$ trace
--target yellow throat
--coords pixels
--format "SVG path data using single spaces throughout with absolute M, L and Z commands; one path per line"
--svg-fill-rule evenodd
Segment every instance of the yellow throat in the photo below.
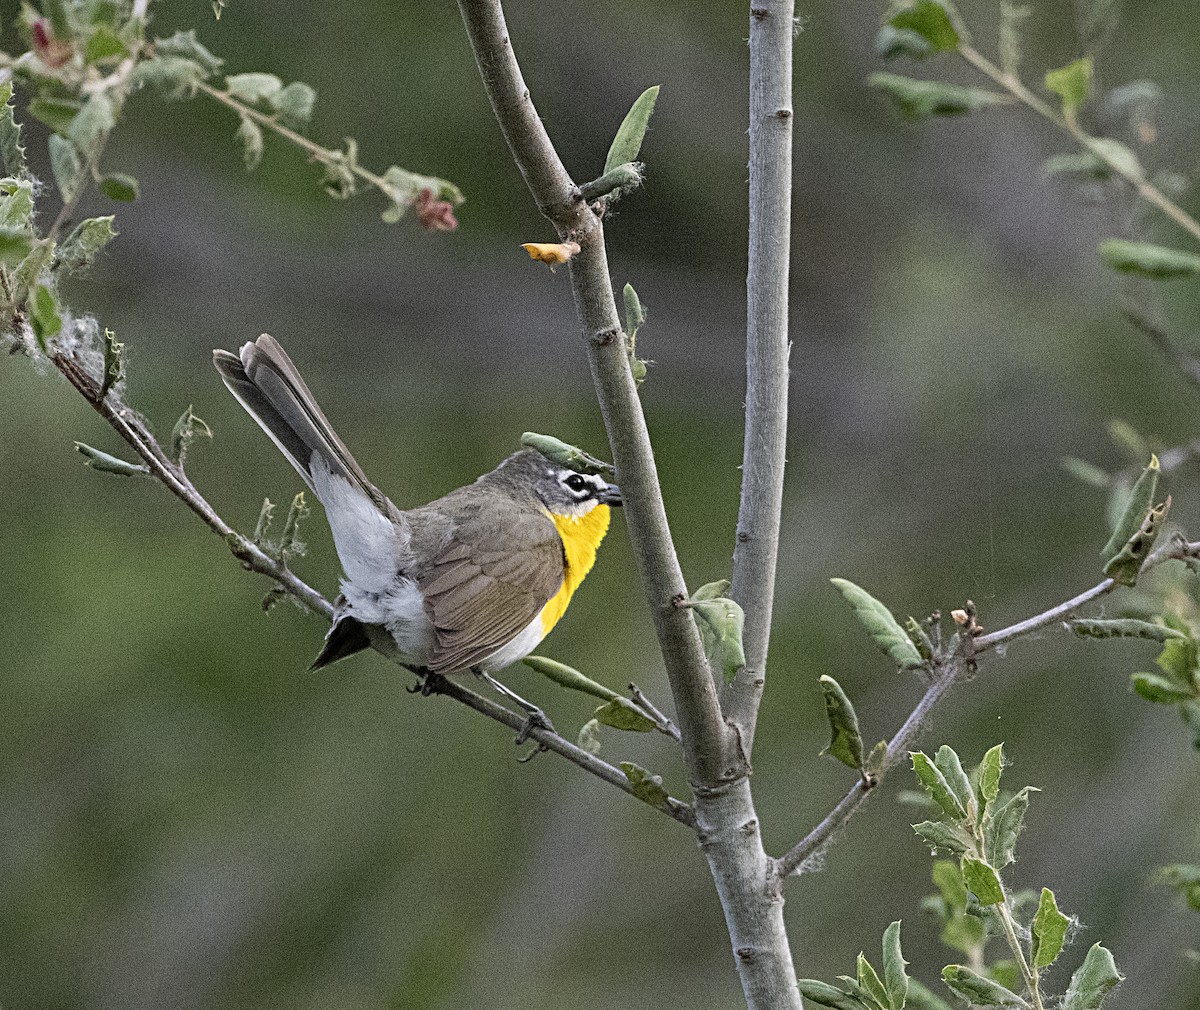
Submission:
M 559 590 L 548 602 L 540 613 L 543 635 L 548 634 L 564 613 L 574 592 L 594 565 L 597 550 L 610 525 L 611 511 L 608 505 L 598 504 L 584 516 L 578 517 L 550 514 L 564 545 L 565 569 L 563 582 Z

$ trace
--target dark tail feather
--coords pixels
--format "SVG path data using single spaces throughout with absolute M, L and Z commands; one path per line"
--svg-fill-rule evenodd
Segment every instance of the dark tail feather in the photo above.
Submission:
M 369 480 L 331 426 L 297 369 L 277 341 L 264 333 L 256 341 L 244 344 L 237 355 L 224 350 L 214 350 L 214 363 L 227 387 L 270 437 L 312 488 L 311 461 L 314 454 L 320 454 L 327 469 L 359 488 L 384 515 L 389 515 L 389 501 Z
M 322 649 L 309 668 L 310 672 L 321 669 L 339 660 L 370 647 L 370 643 L 364 626 L 353 617 L 346 616 L 336 621 L 327 635 Z

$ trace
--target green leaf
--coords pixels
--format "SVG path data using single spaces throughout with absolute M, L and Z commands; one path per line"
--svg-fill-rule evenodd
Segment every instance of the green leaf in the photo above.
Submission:
M 305 554 L 305 546 L 299 539 L 299 525 L 309 514 L 311 510 L 306 503 L 304 492 L 302 491 L 295 495 L 288 512 L 280 542 L 279 551 L 280 560 L 286 565 L 294 556 Z M 204 434 L 211 438 L 211 431 L 203 421 L 191 414 L 190 406 L 185 416 L 190 416 L 193 423 L 197 423 L 203 428 L 197 433 Z M 180 448 L 179 459 L 182 465 L 186 442 Z
M 947 4 L 933 0 L 917 0 L 890 16 L 889 23 L 893 28 L 909 30 L 916 33 L 928 42 L 934 52 L 957 50 L 960 42 L 959 34 L 955 26 L 956 17 L 951 16 L 953 9 Z
M 1084 104 L 1090 95 L 1093 77 L 1093 60 L 1090 55 L 1079 59 L 1061 68 L 1049 71 L 1045 75 L 1045 87 L 1061 97 L 1064 115 L 1072 117 L 1078 108 Z
M 1076 152 L 1056 154 L 1049 157 L 1042 164 L 1042 175 L 1048 178 L 1060 175 L 1077 176 L 1083 178 L 1101 181 L 1111 178 L 1111 169 L 1107 162 L 1091 151 Z M 1104 486 L 1111 482 L 1105 473 L 1106 482 Z M 1068 457 L 1063 460 L 1065 466 L 1067 459 L 1074 458 Z M 1092 468 L 1101 474 L 1098 468 Z M 1083 476 L 1090 483 L 1094 482 Z M 1073 472 L 1073 468 L 1066 467 Z
M 604 167 L 605 174 L 620 165 L 636 162 L 660 89 L 660 85 L 655 85 L 643 92 L 635 101 L 619 127 L 607 155 Z
M 1157 279 L 1168 279 L 1200 275 L 1200 255 L 1150 244 L 1119 239 L 1106 239 L 1100 245 L 1100 254 L 1106 265 L 1119 272 Z
M 980 766 L 979 781 L 979 794 L 983 802 L 980 806 L 985 807 L 994 802 L 999 793 L 999 787 L 1004 763 L 1003 756 L 1003 744 L 998 744 L 987 751 Z
M 83 170 L 83 163 L 73 143 L 56 134 L 51 134 L 48 143 L 52 171 L 64 203 L 70 203 L 75 199 L 86 180 Z
M 73 34 L 73 28 L 66 9 L 66 0 L 43 0 L 41 5 L 45 15 L 50 22 L 53 34 L 60 40 L 65 41 L 69 40 Z
M 1000 17 L 998 47 L 1001 64 L 1006 73 L 1015 75 L 1021 61 L 1020 30 L 1020 23 L 1032 13 L 1031 8 L 1017 5 L 1008 0 L 1000 0 Z
M 646 312 L 636 291 L 631 284 L 627 283 L 623 290 L 625 329 L 626 334 L 631 341 L 635 340 L 639 329 L 646 319 Z
M 1024 787 L 1000 807 L 989 810 L 983 824 L 984 840 L 984 852 L 988 862 L 999 871 L 1014 861 L 1014 852 L 1016 841 L 1024 825 L 1024 818 L 1028 808 L 1030 792 L 1039 791 L 1031 787 Z
M 601 738 L 599 730 L 599 724 L 597 720 L 591 719 L 581 727 L 577 740 L 578 746 L 585 751 L 594 755 L 600 753 L 601 747 Z
M 75 117 L 83 106 L 76 100 L 45 96 L 32 98 L 27 109 L 32 116 L 51 128 L 54 132 L 65 135 Z
M 1131 679 L 1132 687 L 1137 694 L 1147 701 L 1162 704 L 1176 704 L 1197 698 L 1197 692 L 1189 687 L 1180 685 L 1166 678 L 1151 673 L 1135 673 Z
M 622 697 L 617 697 L 594 710 L 594 717 L 600 723 L 619 730 L 634 732 L 649 732 L 655 729 L 656 723 L 630 701 Z
M 645 769 L 631 762 L 621 762 L 620 766 L 632 786 L 634 795 L 653 806 L 662 809 L 670 809 L 669 795 L 663 786 L 661 777 L 650 773 Z
M 137 179 L 127 174 L 121 173 L 107 173 L 100 179 L 99 187 L 103 194 L 113 201 L 122 202 L 132 202 L 138 198 L 140 186 Z
M 1200 865 L 1174 864 L 1162 867 L 1159 873 L 1159 882 L 1180 892 L 1185 898 L 1189 907 L 1196 911 L 1200 911 Z
M 905 631 L 923 659 L 927 661 L 932 659 L 934 650 L 932 640 L 922 625 L 909 615 L 904 622 Z
M 805 1001 L 833 1010 L 874 1010 L 870 1005 L 861 1000 L 857 996 L 820 981 L 812 979 L 798 979 L 798 986 Z
M 115 124 L 114 107 L 107 95 L 103 93 L 97 93 L 87 100 L 66 131 L 66 137 L 74 143 L 82 154 L 91 155 L 98 141 L 112 130 Z
M 598 178 L 580 185 L 579 190 L 581 197 L 589 202 L 605 197 L 611 203 L 640 186 L 644 180 L 644 166 L 637 163 L 628 163 L 616 167 L 604 173 Z
M 27 173 L 24 149 L 21 145 L 21 128 L 15 121 L 13 109 L 13 87 L 11 81 L 0 86 L 0 171 L 4 176 L 12 178 L 23 178 Z
M 831 730 L 831 741 L 823 751 L 849 767 L 861 772 L 864 768 L 863 755 L 863 744 L 855 711 L 852 704 L 839 684 L 834 678 L 824 675 L 820 679 L 827 715 Z
M 961 822 L 966 816 L 966 809 L 950 786 L 941 770 L 922 752 L 910 752 L 913 768 L 922 786 L 948 817 Z
M 1115 638 L 1141 638 L 1165 643 L 1168 639 L 1186 639 L 1187 635 L 1165 625 L 1131 618 L 1125 619 L 1077 619 L 1067 622 L 1068 627 L 1079 637 L 1102 639 Z
M 971 804 L 974 800 L 974 793 L 968 777 L 962 767 L 959 757 L 955 751 L 947 745 L 943 745 L 938 751 L 934 759 L 934 764 L 941 773 L 964 811 L 969 811 Z
M 621 699 L 618 693 L 585 676 L 576 669 L 554 660 L 539 656 L 528 656 L 522 661 L 525 665 L 563 687 L 591 695 L 606 701 Z
M 1044 968 L 1054 963 L 1063 947 L 1069 922 L 1068 918 L 1059 911 L 1053 891 L 1043 887 L 1037 911 L 1032 922 L 1031 958 L 1035 968 Z
M 870 75 L 867 82 L 869 86 L 881 89 L 892 99 L 903 116 L 910 119 L 920 119 L 932 115 L 951 115 L 962 114 L 1005 102 L 1005 97 L 1001 94 L 977 88 L 956 86 L 945 82 L 918 80 L 896 75 L 876 72 Z
M 205 437 L 211 440 L 213 433 L 208 424 L 194 413 L 190 404 L 174 425 L 171 436 L 172 458 L 182 467 L 185 463 L 187 454 L 194 440 L 198 437 Z M 288 518 L 288 526 L 293 525 L 293 514 L 298 508 L 305 510 L 302 492 L 293 502 Z M 285 526 L 284 540 L 288 540 L 288 530 Z
M 916 647 L 888 609 L 884 605 L 854 583 L 840 578 L 832 578 L 831 582 L 851 607 L 859 621 L 867 631 L 878 648 L 893 659 L 901 668 L 909 669 L 923 668 L 925 664 Z
M 1116 555 L 1108 561 L 1104 568 L 1104 574 L 1119 584 L 1127 586 L 1133 586 L 1156 540 L 1171 505 L 1171 498 L 1169 495 L 1163 503 L 1151 509 L 1144 519 L 1140 527 Z
M 147 465 L 130 463 L 96 449 L 84 443 L 76 441 L 74 445 L 77 451 L 85 456 L 87 465 L 97 470 L 123 476 L 144 475 L 150 473 Z
M 1134 485 L 1121 517 L 1100 554 L 1107 562 L 1116 556 L 1136 533 L 1153 505 L 1160 471 L 1160 464 L 1157 456 L 1152 454 L 1149 464 L 1143 470 Z
M 1114 139 L 1105 137 L 1087 138 L 1086 143 L 1089 151 L 1098 157 L 1111 169 L 1127 176 L 1138 178 L 1143 177 L 1143 169 L 1135 153 L 1126 145 Z
M 1190 637 L 1179 639 L 1174 639 L 1164 642 L 1163 648 L 1156 660 L 1156 664 L 1168 677 L 1181 686 L 1191 686 L 1200 685 L 1196 675 L 1200 665 L 1200 643 Z
M 933 47 L 927 38 L 912 29 L 898 28 L 889 23 L 883 25 L 876 34 L 874 45 L 876 54 L 883 59 L 888 60 L 903 56 L 918 60 L 923 59 L 933 51 Z
M 57 299 L 53 291 L 45 284 L 38 284 L 30 294 L 27 303 L 30 322 L 39 345 L 44 349 L 48 338 L 55 336 L 61 331 L 63 323 L 58 311 Z
M 308 125 L 317 96 L 315 90 L 306 83 L 296 81 L 267 96 L 268 102 L 275 111 L 283 124 L 295 129 L 300 129 Z
M 270 100 L 283 90 L 283 82 L 273 74 L 255 72 L 229 76 L 225 80 L 226 91 L 233 97 L 251 104 Z
M 605 475 L 614 473 L 612 465 L 597 458 L 577 447 L 564 442 L 554 437 L 533 432 L 524 432 L 521 437 L 520 442 L 522 446 L 534 449 L 552 462 L 581 473 Z
M 195 30 L 177 32 L 168 39 L 157 39 L 153 45 L 156 56 L 169 56 L 187 59 L 202 68 L 205 78 L 220 70 L 224 61 L 213 54 L 197 40 Z
M 966 966 L 958 965 L 947 965 L 942 972 L 942 977 L 945 984 L 974 1005 L 1029 1009 L 1029 1004 L 1014 992 L 995 982 L 976 973 Z
M 89 39 L 85 49 L 85 60 L 88 65 L 122 58 L 128 53 L 128 49 L 124 42 L 112 27 L 106 24 L 100 24 Z
M 140 62 L 134 72 L 135 83 L 152 88 L 167 101 L 194 98 L 199 83 L 212 74 L 195 60 L 173 55 L 162 55 Z
M 259 125 L 247 116 L 242 116 L 235 136 L 238 142 L 242 145 L 244 162 L 247 171 L 253 171 L 261 163 L 264 147 L 263 132 Z
M 66 239 L 62 242 L 57 251 L 57 258 L 61 268 L 72 274 L 90 265 L 105 245 L 117 235 L 113 227 L 114 216 L 109 215 L 85 220 L 77 225 Z
M 935 860 L 932 869 L 932 878 L 948 908 L 953 911 L 961 911 L 965 909 L 967 904 L 967 890 L 964 882 L 961 868 L 959 864 L 950 860 Z
M 101 397 L 105 396 L 110 388 L 120 381 L 124 373 L 124 344 L 117 341 L 115 332 L 106 328 L 104 332 L 103 356 L 103 371 L 101 389 Z
M 969 843 L 964 837 L 962 831 L 953 825 L 943 821 L 926 821 L 912 825 L 913 829 L 935 856 L 944 852 L 956 856 L 961 855 L 967 851 Z
M 991 865 L 970 857 L 964 857 L 962 865 L 964 884 L 977 897 L 980 904 L 986 906 L 1000 903 L 1005 900 L 1004 892 L 998 875 Z
M 889 1008 L 889 998 L 886 988 L 874 968 L 860 951 L 857 961 L 857 981 L 859 986 L 883 1008 Z
M 21 263 L 29 255 L 32 250 L 33 239 L 29 228 L 4 225 L 0 227 L 0 263 L 7 267 L 14 267 Z
M 32 237 L 31 226 L 34 206 L 33 195 L 33 183 L 28 179 L 9 179 L 0 179 L 0 227 L 22 231 L 28 236 Z
M 905 969 L 908 963 L 903 959 L 900 939 L 901 921 L 893 921 L 885 931 L 882 943 L 882 951 L 884 974 L 884 982 L 891 1010 L 904 1010 L 910 981 Z
M 1065 997 L 1060 1010 L 1098 1010 L 1105 997 L 1124 977 L 1118 973 L 1112 953 L 1098 943 L 1090 948 L 1083 964 L 1073 975 Z
M 717 668 L 722 672 L 726 683 L 732 683 L 738 673 L 746 664 L 743 642 L 744 613 L 739 603 L 724 597 L 701 599 L 692 598 L 688 603 L 700 632 L 706 657 Z
M 267 535 L 272 521 L 275 507 L 268 497 L 264 499 L 252 538 L 255 545 L 265 549 L 267 542 Z

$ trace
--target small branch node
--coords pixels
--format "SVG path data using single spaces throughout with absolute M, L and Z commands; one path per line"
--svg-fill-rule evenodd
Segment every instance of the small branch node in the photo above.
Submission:
M 791 118 L 793 114 L 792 110 L 788 108 L 784 108 L 777 110 L 775 114 L 776 118 L 783 120 L 787 120 Z
M 770 11 L 762 8 L 751 8 L 750 13 L 752 18 L 759 20 L 762 20 L 770 17 Z

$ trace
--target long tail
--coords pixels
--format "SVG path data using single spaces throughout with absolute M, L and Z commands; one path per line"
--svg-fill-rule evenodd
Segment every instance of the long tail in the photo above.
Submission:
M 214 364 L 229 390 L 274 442 L 320 499 L 322 494 L 314 484 L 314 457 L 319 458 L 328 474 L 341 478 L 362 493 L 386 516 L 389 512 L 389 501 L 368 479 L 345 445 L 334 431 L 294 364 L 278 342 L 268 334 L 263 334 L 256 341 L 243 344 L 238 355 L 222 349 L 213 351 Z
M 392 587 L 408 542 L 408 525 L 403 515 L 369 480 L 330 425 L 293 363 L 276 340 L 265 334 L 242 346 L 238 355 L 219 349 L 214 351 L 214 363 L 227 387 L 289 460 L 324 507 L 347 580 L 343 583 L 365 593 L 385 593 Z

